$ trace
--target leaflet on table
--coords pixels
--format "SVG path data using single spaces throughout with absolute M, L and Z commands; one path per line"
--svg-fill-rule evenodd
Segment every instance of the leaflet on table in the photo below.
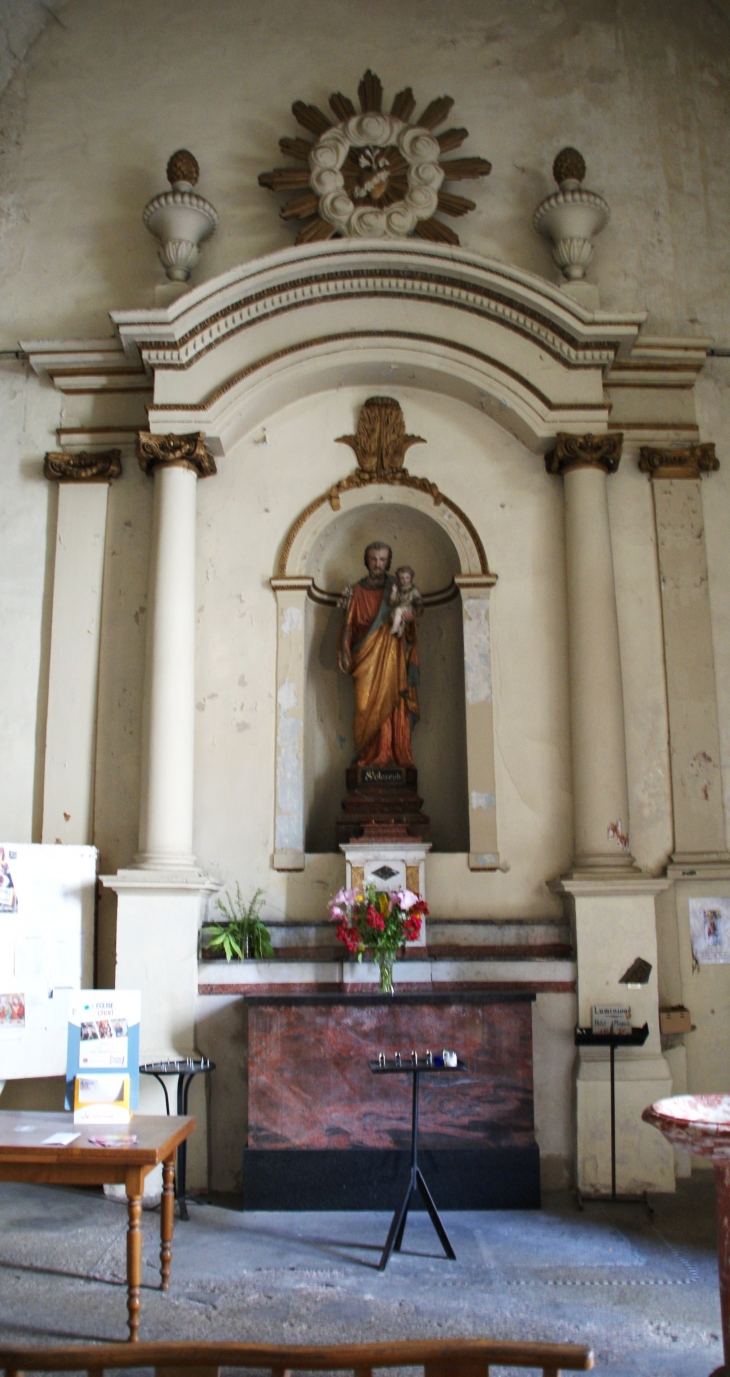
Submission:
M 129 1107 L 137 1108 L 139 1089 L 139 1045 L 141 996 L 139 991 L 107 990 L 80 990 L 72 993 L 69 1003 L 66 1090 L 66 1108 L 75 1107 L 74 1082 L 78 1076 L 115 1077 L 118 1085 L 121 1074 L 129 1077 Z M 109 1102 L 114 1103 L 117 1097 L 109 1084 Z

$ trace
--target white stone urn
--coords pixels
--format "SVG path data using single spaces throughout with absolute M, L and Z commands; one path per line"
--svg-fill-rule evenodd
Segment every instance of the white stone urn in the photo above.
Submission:
M 553 174 L 560 190 L 546 198 L 535 211 L 533 222 L 536 230 L 553 240 L 552 258 L 566 280 L 571 281 L 582 280 L 594 254 L 593 236 L 600 232 L 610 220 L 610 211 L 605 199 L 581 186 L 587 168 L 582 155 L 575 149 L 567 147 L 558 154 L 553 165 Z
M 199 168 L 195 157 L 184 148 L 171 155 L 166 172 L 172 190 L 157 195 L 148 202 L 143 213 L 143 223 L 160 241 L 159 256 L 168 278 L 174 282 L 186 282 L 200 258 L 200 244 L 213 234 L 219 223 L 219 217 L 214 207 L 193 189 L 198 180 Z

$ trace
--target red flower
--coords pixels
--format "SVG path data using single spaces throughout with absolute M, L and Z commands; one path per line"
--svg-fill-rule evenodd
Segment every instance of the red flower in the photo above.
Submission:
M 411 909 L 411 910 L 403 925 L 405 937 L 407 941 L 416 941 L 420 934 L 422 923 L 420 914 Z

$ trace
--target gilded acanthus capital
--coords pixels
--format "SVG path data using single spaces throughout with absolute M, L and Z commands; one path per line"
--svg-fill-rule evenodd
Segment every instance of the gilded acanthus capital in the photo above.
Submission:
M 619 466 L 622 452 L 623 434 L 619 432 L 595 435 L 590 433 L 582 435 L 576 435 L 562 432 L 557 435 L 557 447 L 546 456 L 546 468 L 550 474 L 561 475 L 579 468 L 600 468 L 607 474 L 615 473 Z
M 702 474 L 717 471 L 721 465 L 716 455 L 714 443 L 699 443 L 682 447 L 665 449 L 650 447 L 641 447 L 638 468 L 652 479 L 701 479 Z
M 203 432 L 181 435 L 171 434 L 161 435 L 140 431 L 137 436 L 136 448 L 140 466 L 145 473 L 150 474 L 156 467 L 186 467 L 192 469 L 200 479 L 213 475 L 217 472 L 215 461 L 205 446 L 205 436 Z
M 45 455 L 43 473 L 48 480 L 63 483 L 82 483 L 99 482 L 109 483 L 114 479 L 120 477 L 122 472 L 121 449 L 111 449 L 106 451 L 70 453 L 60 452 L 49 452 Z

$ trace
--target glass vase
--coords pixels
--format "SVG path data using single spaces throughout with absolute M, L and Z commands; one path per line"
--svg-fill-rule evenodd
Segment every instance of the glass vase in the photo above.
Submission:
M 380 977 L 380 992 L 383 994 L 394 995 L 393 976 L 394 957 L 392 953 L 383 952 L 378 954 L 377 961 L 378 961 Z

